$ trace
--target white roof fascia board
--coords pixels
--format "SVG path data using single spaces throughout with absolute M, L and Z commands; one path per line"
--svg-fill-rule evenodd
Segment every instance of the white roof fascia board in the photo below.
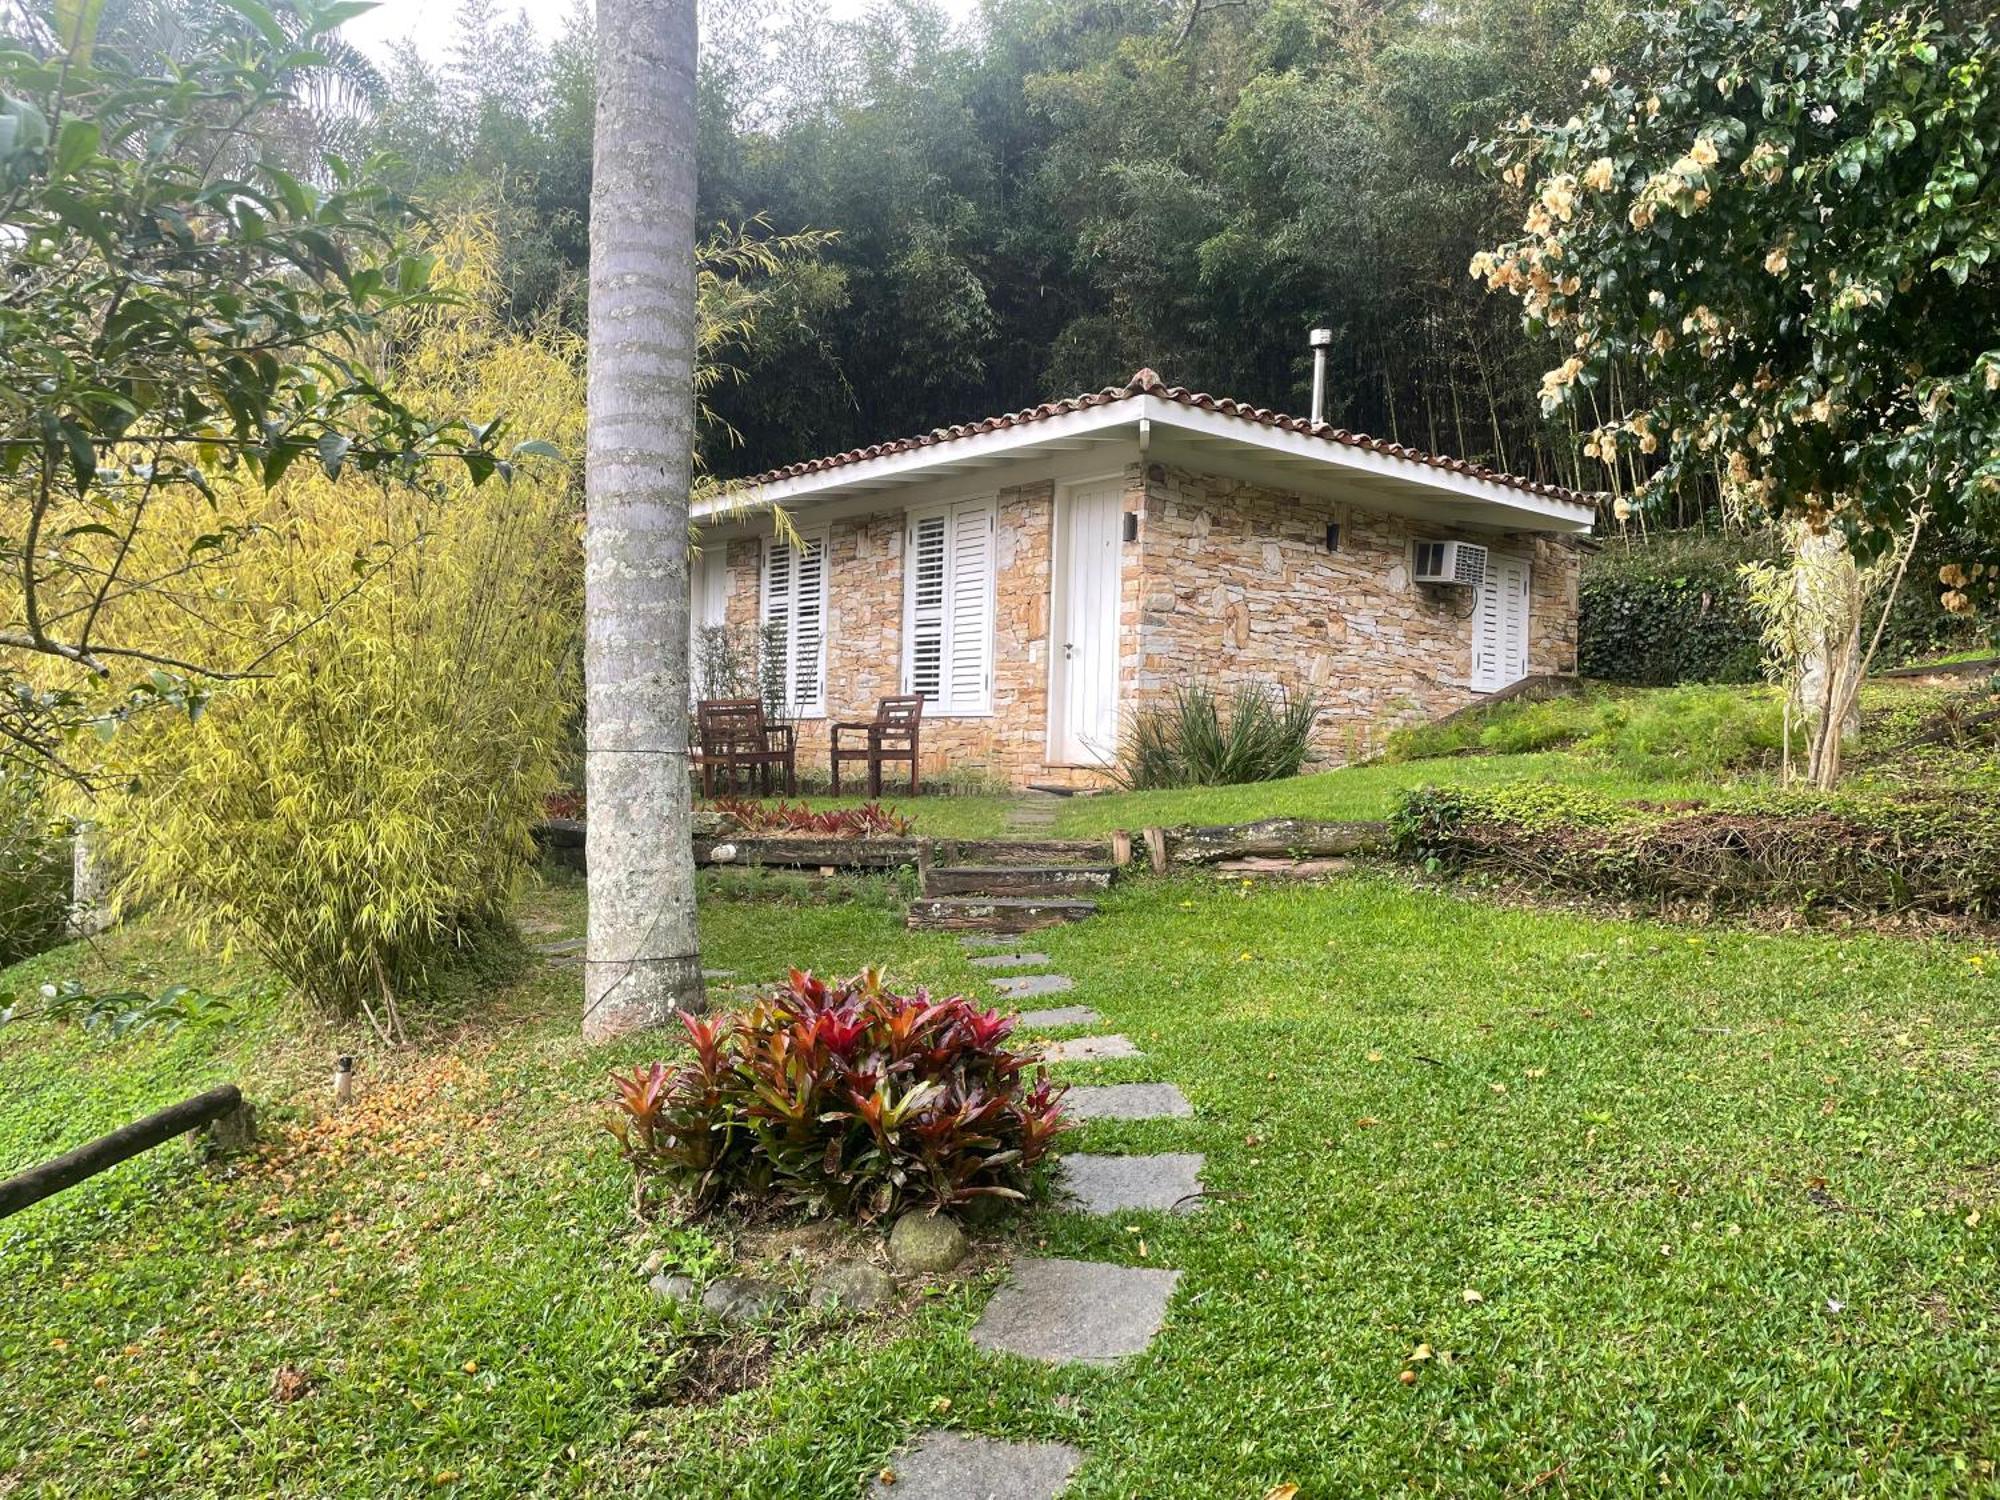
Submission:
M 1508 523 L 1526 529 L 1584 532 L 1594 523 L 1594 507 L 1408 458 L 1187 405 L 1142 393 L 1092 407 L 921 446 L 766 483 L 736 497 L 733 504 L 753 510 L 766 505 L 793 506 L 812 497 L 905 494 L 919 481 L 938 485 L 954 474 L 977 487 L 983 470 L 1008 459 L 1042 458 L 1053 444 L 1065 450 L 1059 457 L 1072 462 L 1122 429 L 1149 422 L 1155 429 L 1252 449 L 1273 462 L 1316 468 L 1330 481 L 1363 477 L 1423 492 L 1427 498 L 1467 501 L 1499 511 Z M 727 509 L 726 501 L 710 501 L 696 510 L 697 521 Z M 1499 521 L 1490 513 L 1465 516 L 1466 521 Z

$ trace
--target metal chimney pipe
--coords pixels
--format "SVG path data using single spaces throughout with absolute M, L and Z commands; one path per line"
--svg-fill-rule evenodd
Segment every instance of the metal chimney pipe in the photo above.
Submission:
M 1332 340 L 1332 330 L 1325 328 L 1315 328 L 1309 331 L 1309 344 L 1313 351 L 1314 365 L 1310 420 L 1314 428 L 1324 425 L 1325 380 L 1327 352 Z

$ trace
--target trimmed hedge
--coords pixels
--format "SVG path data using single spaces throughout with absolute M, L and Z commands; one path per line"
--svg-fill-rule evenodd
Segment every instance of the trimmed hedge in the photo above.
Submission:
M 1424 787 L 1404 793 L 1391 818 L 1392 841 L 1399 856 L 1451 874 L 1483 869 L 1550 886 L 1553 890 L 1670 906 L 1697 903 L 1722 911 L 1774 906 L 1814 914 L 1837 911 L 1876 915 L 1904 912 L 1980 917 L 2000 916 L 2000 794 L 1938 793 L 1867 799 L 1794 794 L 1734 798 L 1711 805 L 1668 808 L 1616 803 L 1584 791 L 1539 786 L 1490 790 Z
M 1767 533 L 1732 535 L 1668 533 L 1642 543 L 1611 541 L 1584 561 L 1579 586 L 1579 672 L 1586 677 L 1634 685 L 1657 686 L 1683 682 L 1748 683 L 1760 678 L 1760 626 L 1736 572 L 1743 563 L 1778 556 L 1777 542 Z M 1964 550 L 1940 535 L 1922 544 L 1897 597 L 1876 663 L 1878 668 L 1976 642 L 1977 629 L 1942 609 L 1936 575 L 1940 561 Z

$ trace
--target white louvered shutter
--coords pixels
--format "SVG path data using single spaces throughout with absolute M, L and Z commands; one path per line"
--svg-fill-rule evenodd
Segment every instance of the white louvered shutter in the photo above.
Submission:
M 911 515 L 906 550 L 904 685 L 907 692 L 923 695 L 934 714 L 975 715 L 990 713 L 994 625 L 995 552 L 995 509 L 992 500 L 978 500 Z
M 951 712 L 965 714 L 988 712 L 993 637 L 994 541 L 994 511 L 984 503 L 955 507 L 951 515 L 950 624 L 946 690 Z
M 783 676 L 789 712 L 798 717 L 818 717 L 824 715 L 825 645 L 827 602 L 826 535 L 822 533 L 802 537 L 803 549 L 773 538 L 766 547 L 762 619 L 785 656 Z
M 941 513 L 915 518 L 911 524 L 907 556 L 905 692 L 922 695 L 931 705 L 943 702 L 944 658 L 947 605 L 946 573 L 950 536 L 950 517 Z
M 795 713 L 801 717 L 822 717 L 825 712 L 824 695 L 827 597 L 826 538 L 824 534 L 804 538 L 805 547 L 798 553 L 794 579 L 794 627 L 790 658 L 790 681 Z

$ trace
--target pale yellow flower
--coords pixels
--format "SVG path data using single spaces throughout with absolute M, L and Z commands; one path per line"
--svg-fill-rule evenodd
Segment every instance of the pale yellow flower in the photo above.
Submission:
M 1788 268 L 1789 261 L 1787 247 L 1780 245 L 1769 251 L 1764 260 L 1764 268 L 1769 274 L 1782 275 Z
M 1599 192 L 1607 191 L 1613 186 L 1615 167 L 1611 157 L 1600 157 L 1592 162 L 1582 175 L 1582 182 L 1587 189 Z
M 1715 165 L 1719 159 L 1719 154 L 1714 144 L 1706 135 L 1698 137 L 1688 154 L 1695 162 L 1704 167 Z

